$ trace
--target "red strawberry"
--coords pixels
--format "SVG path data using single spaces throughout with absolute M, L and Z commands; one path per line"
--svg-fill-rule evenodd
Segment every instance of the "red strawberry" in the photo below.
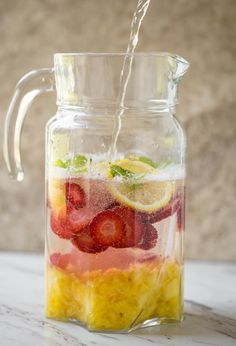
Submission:
M 64 208 L 64 206 L 61 210 L 57 211 L 51 211 L 50 222 L 51 228 L 53 232 L 61 238 L 66 239 L 71 239 L 71 238 L 73 235 L 73 233 L 71 229 L 67 227 L 66 211 L 65 213 Z
M 84 191 L 80 185 L 75 183 L 69 183 L 69 182 L 65 184 L 66 190 L 66 199 L 67 203 L 71 204 L 74 208 L 80 208 L 84 207 L 86 203 L 85 199 L 85 195 Z
M 66 239 L 72 239 L 73 235 L 81 231 L 85 227 L 87 226 L 94 216 L 94 212 L 87 208 L 76 209 L 72 206 L 68 206 L 66 212 L 64 207 L 57 211 L 51 210 L 51 230 L 61 238 Z
M 137 245 L 141 240 L 143 236 L 144 232 L 144 225 L 142 224 L 140 216 L 133 210 L 129 208 L 125 207 L 117 207 L 112 210 L 121 217 L 125 224 L 125 234 L 120 243 L 119 247 L 132 247 Z
M 145 213 L 140 213 L 141 218 L 144 223 L 154 223 L 159 222 L 166 218 L 167 218 L 172 215 L 177 211 L 180 206 L 180 202 L 179 198 L 176 198 L 170 202 L 167 206 L 161 209 L 156 212 L 150 213 L 151 214 Z
M 79 233 L 74 236 L 72 240 L 73 245 L 75 245 L 80 251 L 88 253 L 97 253 L 106 250 L 107 247 L 105 246 L 99 246 L 94 240 L 91 236 L 91 234 L 89 226 L 88 226 L 85 228 Z
M 138 245 L 138 247 L 144 250 L 149 250 L 155 247 L 157 243 L 158 234 L 156 229 L 150 224 L 145 224 L 145 232 L 141 241 Z
M 84 227 L 86 227 L 92 219 L 94 216 L 94 212 L 91 210 L 87 208 L 76 209 L 72 207 L 68 207 L 67 214 L 67 228 L 69 229 L 71 233 L 76 234 L 82 231 Z
M 70 255 L 68 254 L 54 253 L 50 256 L 50 260 L 52 264 L 53 265 L 61 269 L 66 269 L 68 265 L 70 260 Z
M 109 246 L 118 247 L 121 241 L 125 234 L 125 225 L 121 217 L 112 210 L 105 210 L 96 215 L 92 221 L 90 225 L 91 233 L 92 238 L 94 239 L 96 243 L 100 244 L 102 246 Z

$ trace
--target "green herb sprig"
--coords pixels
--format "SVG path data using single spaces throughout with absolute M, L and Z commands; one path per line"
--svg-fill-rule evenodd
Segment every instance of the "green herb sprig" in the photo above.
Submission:
M 135 173 L 132 172 L 119 166 L 115 164 L 110 164 L 110 172 L 112 176 L 113 177 L 120 176 L 126 178 L 130 178 L 135 176 Z
M 87 166 L 88 162 L 88 158 L 86 156 L 82 155 L 79 154 L 70 159 L 63 160 L 59 159 L 54 162 L 54 164 L 56 167 L 60 167 L 66 169 L 70 172 L 77 173 L 84 173 L 88 171 Z M 92 160 L 93 159 L 90 159 L 90 163 Z
M 171 160 L 165 160 L 158 162 L 157 163 L 150 159 L 150 158 L 143 156 L 142 156 L 138 158 L 138 160 L 144 163 L 149 165 L 154 168 L 159 168 L 159 169 L 163 168 L 162 169 L 167 167 L 168 166 L 174 162 Z
M 143 186 L 142 179 L 144 176 L 144 174 L 136 174 L 130 171 L 119 166 L 114 164 L 110 164 L 110 172 L 113 178 L 114 177 L 118 176 L 123 177 L 124 181 L 124 182 L 129 189 L 133 191 L 137 189 L 137 188 L 141 188 Z

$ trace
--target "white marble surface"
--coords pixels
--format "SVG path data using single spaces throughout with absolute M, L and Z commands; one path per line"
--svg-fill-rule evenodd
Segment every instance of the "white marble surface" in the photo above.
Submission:
M 185 319 L 183 324 L 148 328 L 134 332 L 128 335 L 91 333 L 82 328 L 72 324 L 58 322 L 44 318 L 43 307 L 44 303 L 43 256 L 33 254 L 7 253 L 1 252 L 0 257 L 0 346 L 60 346 L 64 345 L 89 346 L 110 346 L 127 345 L 131 346 L 158 345 L 193 346 L 204 345 L 231 346 L 236 345 L 236 264 L 228 263 L 187 262 L 185 269 Z

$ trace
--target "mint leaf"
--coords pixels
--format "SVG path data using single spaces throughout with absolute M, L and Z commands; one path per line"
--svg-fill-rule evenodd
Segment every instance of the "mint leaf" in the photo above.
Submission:
M 66 162 L 62 161 L 64 160 L 59 159 L 55 161 L 54 164 L 56 167 L 67 168 L 67 166 Z
M 110 166 L 111 170 L 110 170 L 112 177 L 119 176 L 123 177 L 125 181 L 124 182 L 127 187 L 132 191 L 134 191 L 138 189 L 143 187 L 143 180 L 144 174 L 136 174 L 115 164 L 111 164 Z
M 130 178 L 136 175 L 134 174 L 136 173 L 134 173 L 119 166 L 114 164 L 110 165 L 110 170 L 112 177 L 119 176 L 125 177 L 126 178 Z
M 156 163 L 154 163 L 151 159 L 147 157 L 141 156 L 140 158 L 139 156 L 139 161 L 140 161 L 153 167 L 154 168 L 156 168 Z
M 87 163 L 88 159 L 85 156 L 81 155 L 77 155 L 72 159 L 70 160 L 70 164 L 76 167 L 79 166 L 83 166 Z
M 154 168 L 162 168 L 162 169 L 167 167 L 169 165 L 173 163 L 172 160 L 164 160 L 157 163 L 156 163 L 149 158 L 147 157 L 141 156 L 143 157 L 139 157 L 139 161 L 140 161 L 153 167 Z
M 82 155 L 77 155 L 71 159 L 63 160 L 59 159 L 54 162 L 54 164 L 55 166 L 67 169 L 69 172 L 80 173 L 88 172 L 87 171 L 87 164 L 88 160 L 86 156 Z M 90 163 L 92 160 L 93 159 L 90 159 Z

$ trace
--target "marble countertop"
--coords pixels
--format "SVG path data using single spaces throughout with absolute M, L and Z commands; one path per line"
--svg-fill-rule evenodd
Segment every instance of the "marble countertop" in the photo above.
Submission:
M 92 333 L 76 325 L 49 320 L 44 318 L 44 287 L 43 272 L 44 268 L 42 255 L 15 253 L 1 253 L 0 254 L 0 346 L 60 346 L 65 345 L 88 346 L 116 346 L 120 345 L 127 346 L 161 345 L 190 346 L 208 345 L 227 346 L 236 345 L 236 263 L 187 262 L 185 268 L 185 319 L 182 324 L 147 328 L 126 335 L 118 334 Z

